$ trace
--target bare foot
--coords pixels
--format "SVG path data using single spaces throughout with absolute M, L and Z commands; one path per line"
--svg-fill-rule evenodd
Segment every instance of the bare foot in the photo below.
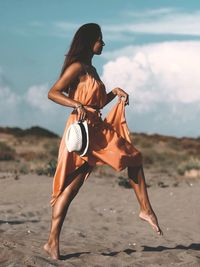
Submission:
M 159 235 L 163 235 L 163 233 L 158 224 L 158 221 L 156 215 L 155 216 L 154 212 L 150 211 L 152 212 L 147 212 L 141 211 L 139 215 L 140 219 L 141 219 L 148 222 L 152 227 L 157 234 Z
M 43 247 L 43 248 L 51 257 L 51 258 L 56 260 L 60 259 L 59 250 L 56 246 L 55 244 L 54 246 L 49 244 L 50 243 L 46 243 Z

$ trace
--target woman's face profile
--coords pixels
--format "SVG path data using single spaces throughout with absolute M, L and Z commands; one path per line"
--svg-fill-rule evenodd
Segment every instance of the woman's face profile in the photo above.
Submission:
M 93 53 L 97 55 L 100 55 L 103 49 L 103 46 L 105 46 L 105 44 L 102 38 L 103 38 L 102 35 L 103 34 L 101 34 L 95 43 L 93 47 Z

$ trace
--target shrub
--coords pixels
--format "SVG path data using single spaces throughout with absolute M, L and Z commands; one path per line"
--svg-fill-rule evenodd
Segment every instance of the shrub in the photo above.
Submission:
M 200 170 L 200 159 L 196 158 L 191 158 L 189 161 L 185 162 L 182 163 L 178 168 L 178 172 L 180 175 L 184 175 L 186 171 L 195 170 Z
M 14 160 L 15 158 L 15 150 L 9 146 L 5 143 L 4 142 L 0 142 L 0 160 L 2 161 L 7 160 L 5 161 L 10 160 Z
M 54 157 L 57 157 L 58 155 L 59 147 L 56 145 L 54 146 L 50 149 L 50 155 Z
M 25 164 L 21 166 L 19 170 L 20 173 L 23 174 L 28 174 L 29 173 L 29 169 L 27 165 L 26 166 Z
M 57 165 L 57 161 L 53 159 L 53 160 L 50 161 L 47 165 L 47 175 L 50 176 L 54 176 L 56 169 Z
M 57 165 L 57 161 L 55 160 L 51 160 L 43 169 L 42 167 L 37 169 L 36 168 L 36 173 L 39 175 L 43 175 L 54 176 L 56 169 Z
M 119 176 L 118 179 L 119 179 L 118 184 L 120 186 L 122 186 L 126 188 L 131 188 L 131 186 L 127 178 L 125 178 L 121 176 Z
M 57 141 L 55 142 L 51 141 L 53 142 L 48 142 L 43 145 L 43 146 L 46 152 L 47 150 L 48 152 L 51 156 L 56 157 L 58 156 L 59 146 Z
M 179 160 L 177 156 L 177 154 L 168 152 L 164 152 L 160 153 L 154 150 L 148 150 L 143 153 L 144 163 L 147 164 L 166 165 L 171 166 L 176 165 L 177 160 Z

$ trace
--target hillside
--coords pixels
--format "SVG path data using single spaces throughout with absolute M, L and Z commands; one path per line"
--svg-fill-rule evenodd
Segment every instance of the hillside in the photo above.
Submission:
M 33 127 L 26 129 L 22 129 L 18 127 L 0 127 L 0 134 L 6 133 L 4 134 L 9 134 L 20 137 L 29 136 L 29 135 L 41 137 L 48 137 L 52 138 L 59 137 L 58 135 L 48 130 L 37 126 L 33 126 Z
M 41 127 L 33 127 L 24 130 L 19 128 L 7 128 L 0 127 L 0 172 L 15 172 L 16 174 L 34 172 L 40 174 L 44 173 L 52 176 L 55 170 L 60 140 L 59 136 Z M 200 138 L 190 138 L 186 137 L 180 138 L 155 134 L 153 135 L 148 135 L 144 133 L 135 133 L 131 135 L 132 141 L 136 147 L 142 151 L 143 155 L 145 169 L 155 177 L 161 175 L 164 177 L 183 177 L 198 178 L 200 175 Z M 104 175 L 112 176 L 113 175 L 119 175 L 119 173 L 113 172 L 110 167 L 97 167 L 95 170 L 99 176 Z M 125 175 L 123 171 L 121 175 Z

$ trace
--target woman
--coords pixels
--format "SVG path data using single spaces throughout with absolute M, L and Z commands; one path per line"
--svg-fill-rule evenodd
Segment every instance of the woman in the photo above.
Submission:
M 45 251 L 54 259 L 60 259 L 59 246 L 59 239 L 61 228 L 69 206 L 84 182 L 88 177 L 94 166 L 99 165 L 108 164 L 116 170 L 120 171 L 127 168 L 129 181 L 136 194 L 140 207 L 140 218 L 150 223 L 154 230 L 161 236 L 162 232 L 158 224 L 157 218 L 150 204 L 147 192 L 142 164 L 142 155 L 132 144 L 129 135 L 129 133 L 124 114 L 125 105 L 129 104 L 129 97 L 127 93 L 120 88 L 114 88 L 111 92 L 106 93 L 105 87 L 92 64 L 92 59 L 94 55 L 100 55 L 105 44 L 102 38 L 102 34 L 100 26 L 94 23 L 90 23 L 84 25 L 79 28 L 74 37 L 62 68 L 60 77 L 52 87 L 48 94 L 48 98 L 57 103 L 65 106 L 73 108 L 66 125 L 59 149 L 57 169 L 54 177 L 52 198 L 51 203 L 52 207 L 52 220 L 50 233 L 48 241 L 44 246 Z M 65 137 L 66 131 L 70 124 L 77 120 L 86 120 L 87 120 L 89 131 L 89 147 L 86 155 L 81 157 L 77 153 L 67 151 L 65 143 Z M 104 120 L 102 120 L 100 110 L 116 97 L 118 95 L 118 102 Z

